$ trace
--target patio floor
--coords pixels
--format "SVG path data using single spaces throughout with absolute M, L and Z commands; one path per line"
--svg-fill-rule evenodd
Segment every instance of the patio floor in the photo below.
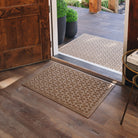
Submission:
M 60 48 L 69 42 L 83 34 L 88 34 L 93 35 L 112 40 L 117 40 L 115 41 L 123 42 L 124 36 L 124 24 L 125 14 L 120 14 L 112 13 L 101 11 L 96 14 L 93 14 L 89 13 L 89 9 L 84 8 L 80 8 L 76 7 L 68 6 L 74 9 L 78 12 L 78 32 L 76 36 L 72 39 L 69 39 L 65 38 L 65 42 L 58 46 Z M 75 59 L 66 55 L 59 53 L 56 57 L 60 59 L 64 60 L 72 64 L 78 65 L 83 68 L 96 72 L 99 76 L 97 77 L 101 76 L 105 78 L 106 77 L 111 79 L 116 80 L 120 82 L 122 81 L 122 75 L 108 69 L 108 70 L 98 66 L 98 67 L 94 65 L 96 64 L 90 63 L 92 64 L 84 62 L 83 59 Z M 123 51 L 122 49 L 122 53 L 123 55 Z M 90 55 L 92 55 L 91 53 Z M 74 57 L 76 57 L 75 55 Z
M 78 12 L 78 32 L 74 39 L 84 33 L 85 33 L 102 37 L 109 39 L 123 42 L 124 36 L 124 22 L 125 14 L 120 14 L 112 13 L 101 11 L 96 14 L 93 14 L 89 13 L 89 9 L 85 8 L 75 7 L 71 6 L 67 6 L 74 9 Z M 59 47 L 67 43 L 73 39 L 69 39 L 65 38 L 65 42 L 59 46 Z

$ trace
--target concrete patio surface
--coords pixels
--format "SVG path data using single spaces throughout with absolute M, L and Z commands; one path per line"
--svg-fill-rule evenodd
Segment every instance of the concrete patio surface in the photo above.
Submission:
M 65 42 L 59 46 L 59 47 L 65 44 L 74 39 L 84 33 L 85 33 L 102 37 L 109 39 L 123 42 L 124 36 L 124 24 L 125 14 L 121 14 L 111 13 L 103 11 L 97 12 L 99 13 L 93 14 L 89 13 L 89 9 L 85 8 L 75 7 L 71 6 L 67 6 L 74 9 L 78 12 L 78 31 L 77 35 L 73 39 L 69 39 L 65 38 Z

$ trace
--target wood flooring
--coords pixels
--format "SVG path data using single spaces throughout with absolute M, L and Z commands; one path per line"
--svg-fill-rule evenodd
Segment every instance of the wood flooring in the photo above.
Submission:
M 92 115 L 89 119 L 87 119 L 72 111 L 42 96 L 37 93 L 30 90 L 22 86 L 22 82 L 25 81 L 28 76 L 35 72 L 39 72 L 47 67 L 47 62 L 45 62 L 36 64 L 15 69 L 7 71 L 0 72 L 0 138 L 93 138 L 97 137 L 104 138 L 138 138 L 138 109 L 136 105 L 135 107 L 132 100 L 130 103 L 122 126 L 120 126 L 120 122 L 124 108 L 127 98 L 128 93 L 131 89 L 126 86 L 116 86 Z M 50 61 L 49 60 L 50 64 L 54 61 Z

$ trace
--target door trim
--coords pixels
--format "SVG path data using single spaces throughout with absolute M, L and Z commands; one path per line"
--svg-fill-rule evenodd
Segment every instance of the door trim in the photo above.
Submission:
M 50 13 L 51 19 L 51 30 L 52 44 L 52 48 L 51 52 L 52 56 L 54 56 L 58 54 L 58 34 L 57 19 L 57 1 L 55 0 L 49 0 L 50 2 L 49 1 L 51 9 L 51 15 Z
M 127 49 L 128 37 L 128 30 L 129 16 L 129 10 L 130 0 L 126 0 L 125 11 L 125 20 L 124 33 L 124 37 L 123 50 L 123 54 L 126 53 Z M 125 79 L 123 75 L 122 76 L 122 83 L 125 84 Z M 123 71 L 126 72 L 126 71 L 127 70 Z

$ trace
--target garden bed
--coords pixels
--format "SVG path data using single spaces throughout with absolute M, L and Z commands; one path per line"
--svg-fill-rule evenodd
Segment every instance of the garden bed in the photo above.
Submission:
M 89 8 L 89 0 L 81 0 L 83 1 L 79 0 L 66 0 L 64 1 L 68 4 L 66 5 L 72 6 L 85 8 Z
M 66 5 L 72 6 L 85 8 L 89 8 L 89 0 L 66 0 L 64 1 L 68 4 Z M 108 0 L 101 0 L 101 5 L 106 8 L 108 8 Z M 119 0 L 119 4 L 121 4 L 121 2 L 125 2 L 125 0 Z

